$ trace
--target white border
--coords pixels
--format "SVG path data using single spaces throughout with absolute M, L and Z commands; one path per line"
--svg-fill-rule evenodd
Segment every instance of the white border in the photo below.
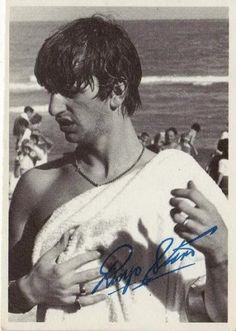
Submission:
M 236 287 L 235 280 L 236 270 L 235 266 L 236 244 L 236 210 L 235 205 L 236 199 L 236 167 L 233 166 L 236 159 L 236 150 L 235 146 L 236 138 L 236 81 L 235 77 L 236 69 L 236 0 L 198 0 L 197 2 L 194 0 L 158 0 L 154 1 L 150 0 L 130 0 L 128 1 L 120 0 L 118 5 L 117 1 L 86 0 L 88 1 L 74 0 L 65 1 L 63 0 L 40 0 L 6 0 L 8 8 L 11 6 L 97 6 L 116 6 L 163 7 L 229 7 L 230 21 L 230 56 L 229 95 L 229 119 L 230 141 L 230 155 L 231 163 L 229 192 L 230 192 L 231 217 L 232 219 L 229 231 L 229 255 L 230 259 L 229 292 L 229 323 L 195 323 L 178 324 L 157 325 L 152 327 L 157 331 L 166 330 L 195 330 L 204 329 L 217 331 L 228 330 L 236 330 L 236 316 L 235 312 L 236 302 Z M 10 323 L 6 322 L 6 305 L 4 304 L 7 293 L 6 267 L 8 263 L 6 259 L 8 250 L 7 239 L 5 235 L 2 238 L 3 265 L 2 282 L 3 286 L 2 291 L 2 296 L 3 314 L 4 320 L 2 325 L 3 329 L 20 330 L 62 330 L 71 329 L 71 325 L 56 325 L 55 320 L 51 326 L 39 323 Z M 1 114 L 8 108 L 8 91 L 5 92 L 5 107 L 3 103 L 3 89 L 1 88 L 0 96 Z M 5 114 L 5 121 L 0 120 L 0 131 L 2 135 L 2 128 L 4 122 L 4 136 L 8 141 L 8 115 Z M 4 202 L 5 207 L 1 224 L 4 223 L 4 234 L 7 230 L 6 219 L 8 207 L 8 201 L 6 196 Z M 122 324 L 117 325 L 109 325 L 109 330 L 118 329 L 130 329 L 130 324 Z M 6 152 L 4 161 L 5 169 L 8 169 L 8 151 Z M 2 67 L 2 63 L 0 62 L 0 79 L 3 80 L 4 69 Z M 2 32 L 1 39 L 5 36 L 3 20 L 0 21 Z M 0 0 L 0 11 L 2 17 L 4 3 Z M 0 61 L 4 55 L 2 48 L 0 47 L 1 56 Z M 87 328 L 92 330 L 92 326 L 90 323 Z M 3 170 L 2 163 L 0 161 L 0 169 Z M 7 32 L 7 17 L 5 26 Z M 6 176 L 4 176 L 4 181 L 6 185 Z M 140 329 L 136 324 L 135 329 Z M 0 45 L 4 44 L 0 39 Z M 72 329 L 77 329 L 74 325 Z M 7 143 L 4 148 L 8 147 Z M 96 329 L 96 324 L 93 328 Z M 79 327 L 80 331 L 83 328 Z

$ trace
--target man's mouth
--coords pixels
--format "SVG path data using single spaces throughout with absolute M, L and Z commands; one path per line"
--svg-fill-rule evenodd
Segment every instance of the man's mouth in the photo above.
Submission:
M 56 121 L 57 121 L 59 125 L 61 130 L 63 131 L 67 131 L 69 128 L 69 127 L 73 125 L 74 123 L 73 121 L 67 118 L 57 118 Z

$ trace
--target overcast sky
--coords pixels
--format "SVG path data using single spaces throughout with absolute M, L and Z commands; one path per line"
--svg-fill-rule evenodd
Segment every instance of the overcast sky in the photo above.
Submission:
M 87 16 L 97 13 L 108 15 L 112 15 L 114 18 L 126 20 L 131 19 L 228 19 L 228 7 L 148 7 L 150 8 L 144 7 L 11 7 L 10 12 L 10 20 L 15 21 L 64 21 Z

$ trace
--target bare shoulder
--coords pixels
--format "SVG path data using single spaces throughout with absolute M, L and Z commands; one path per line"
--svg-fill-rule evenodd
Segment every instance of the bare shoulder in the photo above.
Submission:
M 15 191 L 13 195 L 13 201 L 17 197 L 24 198 L 21 203 L 34 205 L 37 199 L 41 197 L 41 196 L 60 176 L 66 170 L 68 166 L 68 161 L 63 158 L 56 160 L 52 161 L 39 167 L 34 168 L 28 171 L 24 174 L 21 177 Z
M 9 223 L 11 243 L 15 243 L 20 238 L 24 230 L 26 224 L 32 219 L 33 214 L 35 219 L 35 211 L 38 210 L 38 206 L 41 205 L 41 201 L 44 199 L 48 200 L 48 196 L 51 196 L 46 192 L 49 192 L 57 181 L 59 181 L 63 173 L 65 173 L 69 167 L 69 159 L 62 158 L 57 160 L 53 161 L 39 167 L 34 168 L 30 170 L 23 174 L 18 183 L 14 192 L 10 206 L 9 215 Z M 44 207 L 45 215 L 48 211 Z

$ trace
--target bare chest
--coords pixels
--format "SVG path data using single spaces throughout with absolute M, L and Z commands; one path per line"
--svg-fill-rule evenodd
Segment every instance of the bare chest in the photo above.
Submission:
M 40 199 L 33 210 L 32 216 L 35 225 L 39 231 L 41 228 L 50 217 L 55 210 L 75 197 L 83 193 L 88 190 L 93 186 L 76 173 L 69 174 L 63 175 L 52 181 L 48 179 L 47 187 Z

